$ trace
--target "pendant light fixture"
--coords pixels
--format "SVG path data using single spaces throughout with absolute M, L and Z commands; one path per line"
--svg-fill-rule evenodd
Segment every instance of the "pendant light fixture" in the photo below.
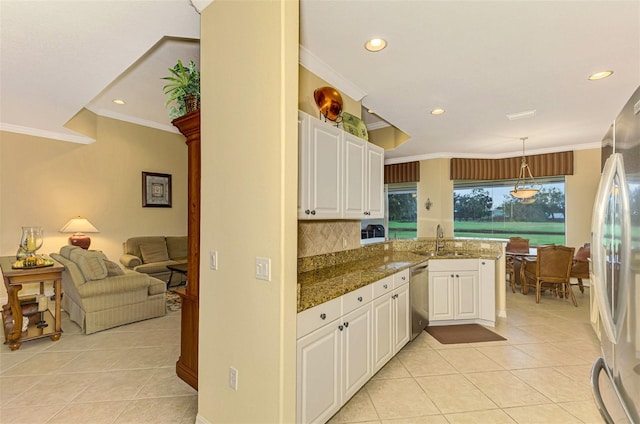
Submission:
M 524 199 L 530 198 L 538 193 L 541 187 L 537 182 L 533 176 L 526 160 L 524 144 L 528 137 L 521 138 L 523 147 L 523 151 L 519 176 L 516 182 L 514 189 L 509 192 L 514 198 Z M 527 185 L 527 175 L 530 179 L 532 184 Z

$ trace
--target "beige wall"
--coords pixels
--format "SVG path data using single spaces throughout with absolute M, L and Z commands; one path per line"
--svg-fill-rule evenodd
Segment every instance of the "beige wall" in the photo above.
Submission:
M 417 196 L 418 214 L 417 233 L 418 237 L 436 237 L 436 228 L 439 223 L 442 226 L 446 237 L 453 237 L 453 183 L 449 178 L 449 159 L 443 158 L 441 159 L 436 159 L 420 161 L 420 181 L 418 184 Z M 426 210 L 425 205 L 428 198 L 432 203 L 430 210 Z
M 302 66 L 299 66 L 298 99 L 298 109 L 305 112 L 314 117 L 319 118 L 319 111 L 315 103 L 314 96 L 314 91 L 318 88 L 331 85 Z M 353 99 L 344 93 L 340 92 L 343 102 L 343 112 L 347 112 L 357 117 L 361 118 L 361 102 Z
M 90 234 L 92 241 L 91 248 L 101 250 L 112 260 L 117 261 L 122 251 L 122 242 L 129 237 L 139 235 L 185 235 L 187 224 L 186 170 L 187 166 L 186 147 L 183 136 L 97 116 L 97 141 L 88 145 L 78 144 L 0 131 L 0 256 L 15 255 L 20 239 L 22 226 L 39 225 L 44 227 L 44 241 L 41 253 L 57 252 L 70 235 L 57 232 L 71 218 L 78 215 L 86 217 L 101 233 Z M 143 208 L 141 204 L 141 174 L 142 170 L 172 174 L 173 208 Z M 0 289 L 0 298 L 6 298 L 6 291 L 3 285 Z
M 295 344 L 296 327 L 297 161 L 298 57 L 298 2 L 286 0 L 260 1 L 215 0 L 201 15 L 202 130 L 202 186 L 199 377 L 198 421 L 211 423 L 252 422 L 295 422 L 296 351 Z M 255 279 L 255 257 L 271 258 L 271 282 Z M 234 391 L 227 385 L 230 366 L 238 369 L 238 390 Z M 218 251 L 218 270 L 208 269 L 210 250 Z
M 566 201 L 566 244 L 576 248 L 590 241 L 590 232 L 592 212 L 600 176 L 601 154 L 600 149 L 591 149 L 587 150 L 574 151 L 574 175 L 570 175 L 566 177 L 565 197 Z

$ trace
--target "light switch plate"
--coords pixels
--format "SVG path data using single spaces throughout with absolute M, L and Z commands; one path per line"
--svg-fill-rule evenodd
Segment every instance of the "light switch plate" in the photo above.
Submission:
M 210 251 L 210 263 L 209 265 L 210 269 L 215 270 L 217 270 L 218 266 L 218 264 L 217 251 L 212 251 L 214 250 Z
M 271 258 L 257 257 L 255 259 L 255 273 L 256 279 L 259 279 L 267 281 L 271 281 Z

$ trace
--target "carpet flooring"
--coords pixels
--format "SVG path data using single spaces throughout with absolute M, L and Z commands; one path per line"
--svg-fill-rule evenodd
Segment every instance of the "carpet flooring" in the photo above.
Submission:
M 167 310 L 170 311 L 177 311 L 181 309 L 181 300 L 180 296 L 170 290 L 165 292 L 166 294 L 166 301 Z

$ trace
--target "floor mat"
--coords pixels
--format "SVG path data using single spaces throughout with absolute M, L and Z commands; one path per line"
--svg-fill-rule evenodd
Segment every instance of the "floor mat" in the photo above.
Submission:
M 506 340 L 505 338 L 493 332 L 478 324 L 463 324 L 459 325 L 431 326 L 426 327 L 425 331 L 427 332 L 443 344 L 474 343 L 481 342 Z

